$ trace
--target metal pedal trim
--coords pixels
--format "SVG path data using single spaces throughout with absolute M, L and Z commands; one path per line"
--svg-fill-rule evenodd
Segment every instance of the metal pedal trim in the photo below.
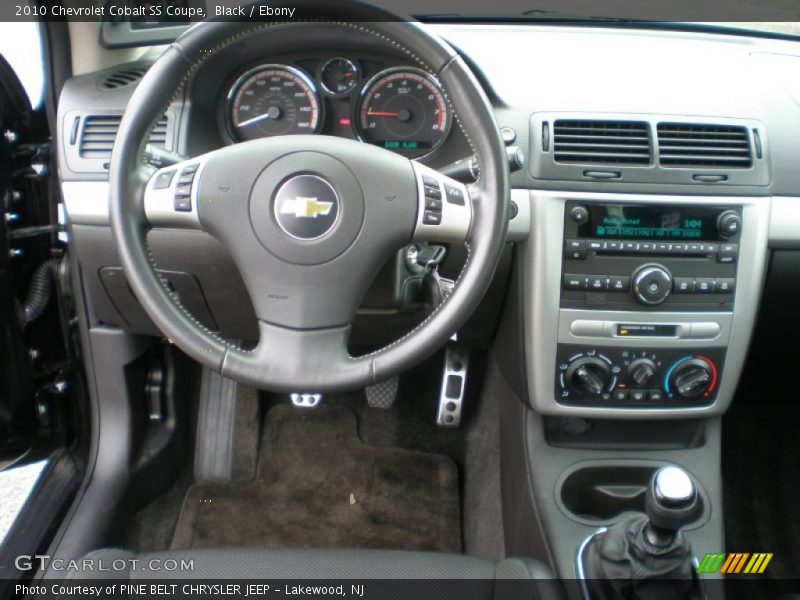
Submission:
M 460 425 L 467 378 L 467 374 L 469 362 L 469 350 L 455 345 L 450 345 L 445 349 L 444 363 L 437 414 L 437 425 L 443 427 L 456 427 Z
M 306 393 L 293 393 L 289 395 L 294 406 L 302 408 L 314 408 L 320 404 L 322 399 L 322 394 Z

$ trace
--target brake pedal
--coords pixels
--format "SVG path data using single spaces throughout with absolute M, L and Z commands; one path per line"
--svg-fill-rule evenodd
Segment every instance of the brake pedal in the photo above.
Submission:
M 322 399 L 322 394 L 304 393 L 291 393 L 290 396 L 291 401 L 294 406 L 304 408 L 314 408 L 320 404 Z
M 399 376 L 395 376 L 390 379 L 375 384 L 366 388 L 366 396 L 368 405 L 373 408 L 388 409 L 392 407 L 396 399 L 399 387 Z
M 467 372 L 469 360 L 469 351 L 456 345 L 449 345 L 445 351 L 443 373 L 437 415 L 437 425 L 444 427 L 455 427 L 460 426 L 462 410 L 467 378 Z

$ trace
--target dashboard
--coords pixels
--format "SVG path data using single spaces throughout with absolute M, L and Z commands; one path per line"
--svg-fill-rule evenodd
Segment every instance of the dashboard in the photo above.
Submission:
M 523 167 L 510 172 L 514 218 L 508 224 L 516 268 L 508 257 L 476 318 L 484 327 L 473 338 L 479 346 L 490 344 L 510 279 L 515 278 L 520 292 L 514 311 L 531 404 L 542 414 L 624 418 L 671 418 L 724 412 L 732 398 L 756 321 L 772 252 L 800 248 L 800 172 L 796 167 L 800 98 L 795 76 L 800 70 L 800 51 L 793 42 L 699 33 L 551 26 L 461 24 L 432 26 L 472 65 L 490 100 L 505 140 L 523 150 Z M 340 27 L 296 25 L 262 36 L 253 36 L 209 57 L 188 79 L 152 139 L 172 151 L 189 157 L 260 137 L 301 134 L 338 136 L 389 149 L 440 170 L 472 154 L 438 80 L 380 39 Z M 93 291 L 98 322 L 150 334 L 153 329 L 126 288 L 108 227 L 106 179 L 111 150 L 101 128 L 117 124 L 137 81 L 106 90 L 106 81 L 122 72 L 145 71 L 152 59 L 70 79 L 59 103 L 59 167 L 68 218 Z M 148 237 L 158 264 L 192 311 L 210 328 L 241 339 L 252 339 L 252 314 L 234 266 L 214 239 L 201 233 L 153 230 Z M 402 250 L 384 271 L 364 300 L 366 332 L 396 337 L 422 316 L 404 311 L 420 280 Z M 444 276 L 456 277 L 464 260 L 463 247 L 451 246 Z

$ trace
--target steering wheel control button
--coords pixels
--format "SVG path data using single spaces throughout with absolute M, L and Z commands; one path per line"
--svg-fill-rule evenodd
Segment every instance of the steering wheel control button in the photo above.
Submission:
M 277 190 L 273 203 L 274 217 L 282 230 L 291 237 L 302 240 L 313 240 L 323 236 L 333 229 L 337 221 L 340 209 L 338 196 L 330 183 L 316 175 L 302 174 L 290 178 Z
M 442 208 L 442 203 L 441 199 L 430 198 L 426 197 L 425 202 L 425 206 L 426 210 L 433 211 L 441 212 Z
M 169 188 L 176 171 L 173 169 L 160 172 L 155 176 L 153 185 L 153 189 L 164 189 Z
M 455 186 L 445 183 L 446 196 L 449 203 L 464 206 L 465 202 L 464 192 L 459 188 Z
M 423 219 L 423 223 L 427 225 L 440 225 L 442 220 L 442 215 L 441 211 L 426 210 Z

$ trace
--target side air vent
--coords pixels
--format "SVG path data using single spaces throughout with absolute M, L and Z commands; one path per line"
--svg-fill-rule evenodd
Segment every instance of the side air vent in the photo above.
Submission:
M 122 117 L 118 115 L 91 115 L 84 118 L 79 147 L 79 156 L 83 158 L 104 159 L 110 158 Z M 166 145 L 168 122 L 167 116 L 165 114 L 156 124 L 149 138 L 148 143 L 162 147 Z
M 752 152 L 747 128 L 738 126 L 682 123 L 658 123 L 657 131 L 660 159 L 660 165 L 666 167 L 713 167 L 745 169 L 752 166 Z
M 636 165 L 647 165 L 651 163 L 651 148 L 649 128 L 647 122 L 563 119 L 557 119 L 554 123 L 554 160 L 558 163 Z
M 147 69 L 134 67 L 120 70 L 112 73 L 99 82 L 99 87 L 104 90 L 113 90 L 131 85 L 139 81 L 143 76 Z

